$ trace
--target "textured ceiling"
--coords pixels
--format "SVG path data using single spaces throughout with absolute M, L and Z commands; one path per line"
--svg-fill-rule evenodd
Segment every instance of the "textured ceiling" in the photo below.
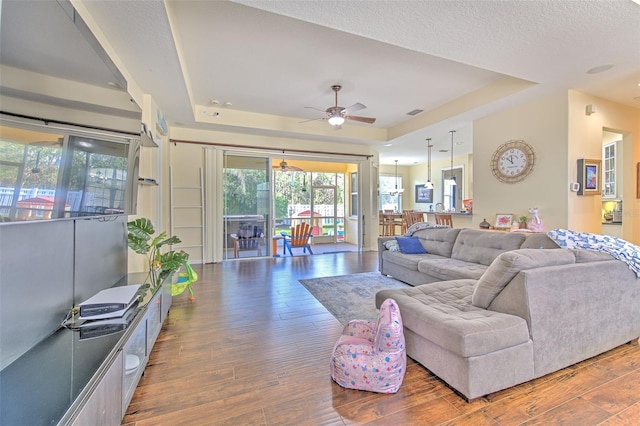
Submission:
M 449 130 L 456 130 L 456 154 L 471 151 L 471 121 L 487 114 L 560 91 L 573 89 L 640 108 L 640 6 L 630 0 L 576 1 L 319 1 L 181 1 L 73 1 L 104 35 L 141 90 L 152 95 L 170 123 L 189 127 L 295 138 L 313 147 L 319 140 L 372 145 L 381 152 L 381 163 L 392 164 L 396 158 L 403 164 L 426 161 L 425 137 L 433 138 L 435 158 L 451 144 Z M 343 84 L 338 103 L 345 107 L 359 101 L 368 107 L 355 114 L 378 118 L 374 125 L 349 122 L 336 132 L 324 121 L 306 121 L 322 116 L 321 111 L 335 104 L 331 84 Z M 587 69 L 604 64 L 616 65 L 602 74 L 586 74 Z M 414 109 L 425 110 L 414 118 L 405 114 Z

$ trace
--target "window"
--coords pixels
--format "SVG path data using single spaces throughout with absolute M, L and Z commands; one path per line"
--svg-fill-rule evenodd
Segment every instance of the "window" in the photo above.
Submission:
M 459 168 L 448 169 L 442 170 L 442 181 L 443 207 L 445 211 L 452 212 L 459 211 L 462 205 L 463 183 L 463 169 L 458 167 Z
M 379 209 L 384 210 L 402 211 L 402 193 L 395 195 L 391 195 L 391 192 L 395 191 L 396 188 L 400 189 L 403 188 L 402 183 L 402 177 L 398 176 L 396 181 L 396 176 L 380 175 L 380 186 Z
M 616 195 L 616 142 L 603 146 L 603 155 L 604 161 L 603 170 L 604 176 L 603 197 L 615 197 Z
M 355 172 L 350 174 L 350 189 L 351 193 L 350 204 L 350 216 L 358 216 L 358 174 Z

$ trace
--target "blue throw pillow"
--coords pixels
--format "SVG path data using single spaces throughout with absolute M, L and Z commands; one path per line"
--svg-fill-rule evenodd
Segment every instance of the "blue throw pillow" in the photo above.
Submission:
M 396 237 L 399 246 L 402 253 L 407 254 L 419 254 L 428 253 L 422 245 L 418 237 Z

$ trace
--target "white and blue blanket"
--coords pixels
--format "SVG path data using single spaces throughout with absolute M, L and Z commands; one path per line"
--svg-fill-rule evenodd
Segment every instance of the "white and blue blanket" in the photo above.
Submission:
M 594 250 L 607 253 L 616 259 L 624 262 L 628 264 L 630 269 L 632 269 L 640 279 L 640 247 L 630 243 L 622 239 L 605 235 L 595 234 L 562 229 L 556 229 L 548 231 L 547 235 L 560 246 L 565 248 Z
M 404 236 L 411 236 L 416 232 L 424 229 L 437 228 L 449 228 L 452 226 L 448 225 L 440 225 L 429 222 L 419 222 L 410 226 L 405 233 Z

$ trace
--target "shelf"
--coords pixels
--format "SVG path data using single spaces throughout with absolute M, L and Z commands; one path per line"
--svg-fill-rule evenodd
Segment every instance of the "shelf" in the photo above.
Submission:
M 157 186 L 159 185 L 157 181 L 155 179 L 149 178 L 138 178 L 138 184 L 140 185 L 153 186 Z

